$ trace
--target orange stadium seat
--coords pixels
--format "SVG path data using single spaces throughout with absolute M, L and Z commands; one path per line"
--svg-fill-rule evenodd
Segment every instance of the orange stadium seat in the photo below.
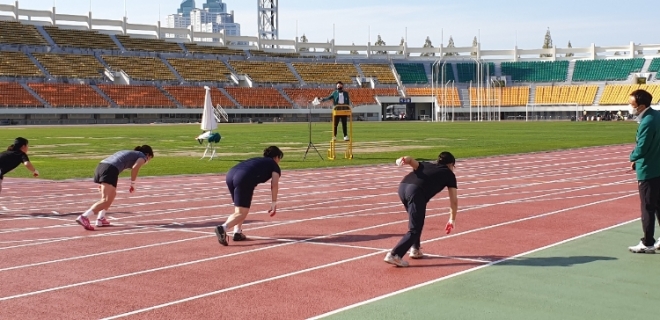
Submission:
M 660 85 L 654 84 L 646 84 L 642 85 L 636 84 L 628 84 L 624 85 L 606 85 L 600 100 L 599 103 L 601 105 L 627 105 L 630 93 L 637 89 L 641 89 L 649 91 L 653 95 L 653 99 L 652 103 L 657 104 L 660 100 Z
M 273 88 L 255 87 L 257 88 L 233 87 L 228 87 L 224 89 L 242 106 L 246 108 L 292 108 L 292 105 L 281 95 L 279 91 Z
M 430 88 L 426 87 L 422 88 L 416 88 L 407 88 L 405 93 L 409 96 L 431 96 L 436 95 L 438 103 L 442 104 L 444 100 L 445 105 L 452 107 L 460 107 L 461 105 L 460 97 L 457 88 L 450 88 L 446 89 L 442 88 Z
M 0 82 L 0 107 L 45 107 L 42 103 L 26 90 L 19 84 L 14 82 Z
M 206 91 L 202 86 L 164 86 L 164 89 L 186 108 L 203 108 Z M 214 106 L 220 105 L 224 108 L 234 108 L 235 104 L 219 90 L 216 88 L 211 88 L 211 99 Z
M 529 97 L 530 87 L 524 86 L 522 87 L 515 87 L 493 88 L 488 89 L 484 88 L 477 90 L 477 88 L 470 88 L 470 99 L 471 105 L 494 106 L 526 106 L 529 102 Z
M 355 106 L 370 104 L 377 104 L 377 101 L 375 100 L 375 96 L 396 96 L 399 94 L 395 88 L 379 88 L 375 89 L 367 88 L 348 88 L 346 91 L 348 92 L 351 100 L 351 103 Z
M 162 108 L 170 108 L 175 107 L 175 104 L 160 91 L 157 87 L 141 85 L 114 85 L 102 84 L 97 86 L 103 91 L 120 107 L 139 107 Z
M 30 83 L 29 86 L 31 88 L 53 107 L 109 107 L 110 103 L 88 85 L 78 84 L 56 84 Z
M 594 102 L 598 88 L 598 86 L 592 85 L 567 85 L 565 86 L 537 86 L 535 98 L 534 100 L 536 104 L 557 104 L 576 103 L 580 105 L 592 105 Z
M 316 97 L 324 98 L 330 95 L 330 93 L 334 90 L 330 88 L 285 88 L 284 91 L 297 106 L 305 108 L 309 106 L 312 100 Z M 332 101 L 324 101 L 319 107 L 332 107 Z

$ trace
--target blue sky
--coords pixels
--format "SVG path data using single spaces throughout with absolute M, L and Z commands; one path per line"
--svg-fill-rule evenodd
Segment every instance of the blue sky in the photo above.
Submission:
M 425 0 L 394 1 L 386 0 L 336 0 L 332 1 L 302 0 L 281 0 L 280 9 L 280 39 L 293 39 L 296 35 L 296 21 L 298 37 L 305 33 L 311 42 L 324 42 L 333 37 L 333 23 L 335 23 L 336 44 L 366 44 L 370 35 L 372 44 L 379 33 L 387 44 L 397 44 L 407 34 L 409 46 L 421 46 L 428 35 L 435 46 L 452 36 L 457 46 L 470 46 L 474 36 L 480 35 L 482 49 L 510 49 L 517 43 L 519 48 L 528 49 L 541 48 L 546 30 L 549 26 L 555 46 L 565 47 L 570 39 L 574 47 L 585 47 L 593 43 L 599 46 L 627 45 L 631 40 L 636 43 L 653 44 L 660 43 L 660 35 L 653 26 L 652 17 L 660 11 L 660 0 L 639 0 L 632 4 L 611 0 L 590 1 L 582 0 L 527 1 L 517 0 L 463 0 L 459 1 Z M 165 21 L 166 14 L 175 13 L 181 0 L 157 0 L 131 1 L 126 2 L 129 21 L 133 23 L 155 24 L 159 19 L 159 6 L 161 21 Z M 235 10 L 236 22 L 241 23 L 242 35 L 257 35 L 257 0 L 224 0 L 230 10 Z M 27 9 L 48 10 L 55 4 L 59 13 L 86 15 L 90 7 L 90 0 L 22 0 L 18 6 Z M 94 17 L 120 20 L 124 12 L 124 1 L 91 0 L 91 6 Z M 0 0 L 1 4 L 13 4 L 14 1 Z M 196 0 L 197 7 L 201 7 L 205 0 Z

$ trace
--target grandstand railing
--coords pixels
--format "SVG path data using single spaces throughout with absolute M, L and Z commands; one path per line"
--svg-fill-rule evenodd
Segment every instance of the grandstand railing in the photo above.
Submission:
M 369 43 L 365 45 L 346 45 L 336 44 L 334 39 L 327 42 L 313 43 L 303 43 L 290 39 L 267 40 L 254 36 L 228 36 L 223 33 L 198 32 L 187 28 L 171 28 L 161 26 L 161 20 L 154 25 L 129 23 L 126 16 L 119 20 L 103 19 L 96 19 L 91 11 L 88 15 L 58 14 L 55 6 L 50 10 L 36 10 L 20 8 L 18 0 L 13 4 L 0 4 L 0 16 L 16 21 L 20 19 L 29 23 L 44 25 L 68 26 L 79 29 L 84 28 L 91 30 L 112 30 L 118 28 L 123 35 L 138 35 L 143 38 L 164 39 L 174 42 L 197 43 L 205 42 L 196 39 L 218 39 L 222 44 L 233 43 L 249 43 L 245 46 L 231 45 L 225 46 L 231 49 L 256 50 L 277 54 L 294 54 L 298 53 L 311 56 L 328 56 L 340 58 L 357 59 L 364 57 L 379 56 L 390 59 L 429 59 L 421 54 L 433 54 L 437 56 L 442 56 L 448 52 L 455 52 L 468 57 L 475 51 L 478 58 L 493 57 L 514 61 L 531 60 L 529 61 L 550 60 L 602 59 L 606 56 L 611 56 L 613 51 L 622 51 L 621 48 L 625 46 L 627 54 L 616 56 L 622 58 L 653 57 L 660 48 L 660 44 L 636 44 L 632 41 L 628 44 L 621 46 L 600 47 L 593 45 L 587 47 L 536 49 L 519 49 L 516 45 L 511 49 L 482 49 L 480 44 L 475 46 L 447 48 L 444 44 L 434 48 L 410 47 L 406 44 L 395 46 L 376 46 Z M 552 57 L 548 59 L 535 58 L 522 60 L 519 56 L 548 54 Z M 338 52 L 350 52 L 352 51 L 365 52 L 365 54 L 352 55 Z M 375 55 L 374 51 L 386 51 L 387 55 Z M 565 57 L 567 53 L 572 53 L 572 57 Z M 169 38 L 179 36 L 184 38 Z M 303 48 L 308 50 L 302 53 Z M 642 50 L 642 54 L 637 53 Z

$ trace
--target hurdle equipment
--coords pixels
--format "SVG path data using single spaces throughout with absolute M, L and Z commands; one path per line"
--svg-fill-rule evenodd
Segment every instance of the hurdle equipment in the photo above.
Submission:
M 353 152 L 352 148 L 353 140 L 353 123 L 352 110 L 349 105 L 337 105 L 333 107 L 331 125 L 334 132 L 334 125 L 336 117 L 341 116 L 348 116 L 348 133 L 349 139 L 346 143 L 346 148 L 344 154 L 344 158 L 349 159 L 353 159 Z M 327 157 L 331 160 L 336 160 L 336 143 L 335 139 L 331 139 Z

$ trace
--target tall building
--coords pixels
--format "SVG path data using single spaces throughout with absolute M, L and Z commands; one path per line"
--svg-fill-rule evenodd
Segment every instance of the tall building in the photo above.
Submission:
M 192 31 L 203 32 L 219 33 L 222 29 L 226 35 L 233 36 L 240 36 L 240 24 L 234 22 L 234 12 L 227 13 L 227 5 L 220 0 L 207 0 L 202 9 L 196 8 L 194 0 L 183 0 L 176 14 L 168 15 L 166 23 L 166 27 L 177 28 L 187 28 L 192 25 Z M 219 38 L 195 38 L 194 41 L 219 41 Z M 174 37 L 174 35 L 166 34 L 166 37 Z

